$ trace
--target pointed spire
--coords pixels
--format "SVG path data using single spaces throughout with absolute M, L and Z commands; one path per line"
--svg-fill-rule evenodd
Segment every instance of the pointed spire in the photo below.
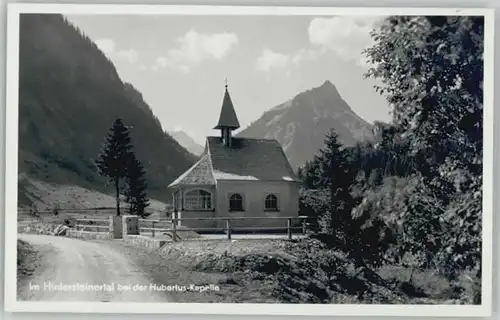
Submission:
M 228 91 L 227 78 L 225 81 L 225 92 L 224 96 L 220 115 L 218 123 L 213 129 L 221 129 L 225 128 L 233 130 L 239 128 L 240 126 L 231 98 Z

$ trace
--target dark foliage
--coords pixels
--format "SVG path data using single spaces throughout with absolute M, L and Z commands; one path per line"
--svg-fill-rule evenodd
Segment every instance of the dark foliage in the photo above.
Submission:
M 130 160 L 130 161 L 126 178 L 126 182 L 127 188 L 125 193 L 127 202 L 129 203 L 129 211 L 131 214 L 138 215 L 144 218 L 149 214 L 144 210 L 149 204 L 149 200 L 147 194 L 147 183 L 145 179 L 145 172 L 141 162 L 133 155 Z
M 301 214 L 306 215 L 312 219 L 316 218 L 318 226 L 317 230 L 322 234 L 321 239 L 331 247 L 339 248 L 349 253 L 359 266 L 368 263 L 375 266 L 379 266 L 385 254 L 385 248 L 394 238 L 390 229 L 379 218 L 373 219 L 364 215 L 353 215 L 353 210 L 362 202 L 364 189 L 381 184 L 382 172 L 387 172 L 394 168 L 384 162 L 385 157 L 378 157 L 371 144 L 360 144 L 351 148 L 345 148 L 338 142 L 336 133 L 332 130 L 325 140 L 325 146 L 313 160 L 305 165 L 300 174 L 304 182 L 301 192 Z M 387 170 L 380 171 L 378 165 Z M 368 175 L 368 179 L 359 177 Z
M 345 253 L 331 248 L 324 243 L 324 239 L 302 239 L 288 242 L 283 248 L 286 254 L 259 254 L 251 253 L 240 255 L 225 253 L 221 255 L 210 253 L 194 266 L 194 270 L 200 272 L 212 272 L 230 274 L 231 278 L 222 280 L 224 284 L 246 285 L 251 283 L 254 287 L 257 280 L 262 287 L 272 285 L 272 294 L 279 303 L 396 303 L 414 302 L 419 298 L 430 296 L 420 288 L 406 282 L 386 280 L 368 268 L 363 266 L 357 267 L 348 257 Z M 419 303 L 429 302 L 433 300 L 423 300 Z
M 115 189 L 117 216 L 120 216 L 120 184 L 121 180 L 128 176 L 129 170 L 134 163 L 135 157 L 133 154 L 130 135 L 128 130 L 123 123 L 121 119 L 116 119 L 111 127 L 101 151 L 98 156 L 96 163 L 99 173 L 103 176 L 108 178 L 112 182 Z
M 301 193 L 301 207 L 305 214 L 319 217 L 321 233 L 315 236 L 330 246 L 339 248 L 357 261 L 374 267 L 382 263 L 406 268 L 435 270 L 452 281 L 455 294 L 468 303 L 480 302 L 482 197 L 483 35 L 483 19 L 479 17 L 388 17 L 372 35 L 376 44 L 365 52 L 374 66 L 366 75 L 378 79 L 382 84 L 376 89 L 386 97 L 393 109 L 393 120 L 391 124 L 375 123 L 375 143 L 360 143 L 348 149 L 335 142 L 335 135 L 329 135 L 318 156 L 298 171 L 304 183 Z M 413 295 L 425 295 L 412 285 L 410 276 L 409 283 L 403 283 L 400 289 Z
M 393 108 L 393 124 L 409 141 L 412 153 L 420 156 L 419 169 L 427 178 L 439 174 L 438 165 L 442 164 L 448 159 L 462 163 L 471 171 L 477 174 L 481 173 L 483 97 L 483 54 L 484 22 L 482 17 L 459 16 L 411 17 L 389 17 L 382 26 L 372 34 L 376 44 L 366 51 L 368 58 L 376 65 L 366 75 L 381 80 L 383 84 L 376 89 L 384 95 Z
M 58 216 L 60 212 L 60 210 L 59 205 L 55 205 L 52 209 L 52 212 L 54 216 Z
M 405 233 L 407 240 L 425 250 L 421 256 L 423 265 L 434 265 L 451 277 L 456 277 L 461 271 L 471 268 L 476 270 L 480 268 L 481 228 L 483 121 L 483 59 L 484 21 L 482 17 L 460 16 L 436 17 L 390 17 L 373 35 L 376 44 L 365 53 L 377 65 L 368 72 L 368 76 L 378 78 L 383 84 L 378 89 L 387 99 L 393 107 L 393 124 L 408 142 L 410 154 L 416 155 L 419 174 L 415 192 L 409 199 L 409 210 L 403 219 L 409 228 Z

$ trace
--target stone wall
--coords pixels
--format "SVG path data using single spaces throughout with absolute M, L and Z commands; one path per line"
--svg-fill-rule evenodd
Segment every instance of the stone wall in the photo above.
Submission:
M 138 235 L 128 235 L 123 237 L 124 241 L 133 245 L 150 249 L 157 249 L 159 248 L 168 242 L 170 241 L 166 240 L 152 239 L 154 238 Z
M 113 238 L 113 234 L 109 232 L 96 232 L 82 231 L 70 229 L 69 228 L 66 232 L 66 237 L 76 238 L 84 240 L 112 240 Z

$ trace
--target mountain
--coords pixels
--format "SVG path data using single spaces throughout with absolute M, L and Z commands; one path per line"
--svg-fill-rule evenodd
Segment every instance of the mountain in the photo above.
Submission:
M 199 156 L 203 153 L 204 149 L 204 147 L 199 144 L 185 132 L 180 130 L 174 130 L 168 132 L 178 143 L 191 153 L 197 156 Z
M 143 163 L 147 174 L 148 190 L 151 197 L 160 200 L 170 200 L 166 186 L 195 162 L 196 158 L 165 132 L 138 90 L 131 85 L 121 80 L 114 66 L 92 41 L 60 15 L 52 14 L 20 14 L 19 92 L 19 174 L 38 180 L 55 184 L 76 185 L 93 190 L 109 192 L 108 182 L 99 176 L 94 163 L 106 135 L 115 119 L 120 117 L 129 127 L 137 156 Z M 29 201 L 20 182 L 19 187 L 19 201 L 25 203 Z
M 340 140 L 349 147 L 359 141 L 372 138 L 372 125 L 358 116 L 342 98 L 334 85 L 329 81 L 325 81 L 322 85 L 299 94 L 292 99 L 273 108 L 266 112 L 257 120 L 252 123 L 246 128 L 237 134 L 236 136 L 252 138 L 270 138 L 278 140 L 282 146 L 291 164 L 294 169 L 304 164 L 314 156 L 323 145 L 324 139 L 329 130 L 333 128 L 338 133 Z

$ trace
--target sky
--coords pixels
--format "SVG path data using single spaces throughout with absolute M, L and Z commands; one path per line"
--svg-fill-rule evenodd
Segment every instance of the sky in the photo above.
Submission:
M 389 120 L 389 108 L 384 98 L 373 90 L 374 81 L 363 77 L 369 66 L 360 51 L 373 43 L 369 33 L 381 17 L 339 16 L 251 16 L 99 15 L 68 15 L 68 19 L 92 40 L 113 62 L 122 81 L 129 82 L 140 91 L 166 131 L 183 130 L 201 144 L 207 135 L 219 135 L 213 128 L 217 122 L 221 107 L 226 79 L 233 103 L 242 128 L 256 120 L 266 111 L 292 98 L 299 93 L 321 85 L 327 79 L 334 84 L 344 99 L 358 115 L 369 122 Z

